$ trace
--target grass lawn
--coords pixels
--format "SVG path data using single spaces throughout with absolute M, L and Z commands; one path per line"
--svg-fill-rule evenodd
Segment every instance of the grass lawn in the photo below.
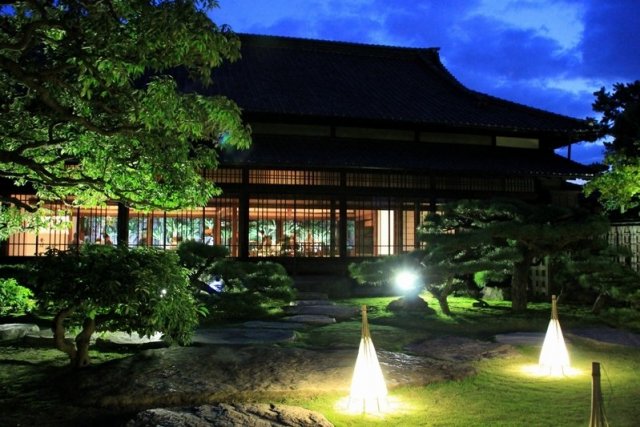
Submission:
M 408 387 L 390 390 L 390 399 L 396 402 L 398 411 L 381 416 L 349 415 L 340 411 L 338 403 L 344 396 L 335 394 L 283 399 L 282 403 L 300 406 L 322 413 L 337 426 L 583 426 L 589 423 L 591 396 L 591 367 L 593 360 L 601 363 L 601 386 L 606 414 L 611 426 L 637 426 L 640 412 L 637 400 L 640 395 L 640 349 L 600 343 L 586 339 L 572 338 L 568 344 L 572 365 L 578 372 L 575 376 L 559 378 L 535 375 L 531 371 L 537 364 L 540 346 L 523 345 L 517 347 L 519 353 L 515 357 L 484 360 L 476 364 L 477 375 L 458 381 L 443 382 L 421 387 Z M 513 315 L 508 309 L 510 303 L 492 303 L 492 307 L 483 309 L 471 307 L 473 300 L 466 298 L 449 298 L 454 317 L 396 316 L 386 311 L 385 307 L 393 297 L 352 299 L 342 302 L 368 306 L 371 334 L 377 349 L 398 351 L 412 341 L 447 335 L 459 335 L 488 340 L 496 334 L 520 331 L 545 332 L 549 321 L 550 303 L 532 304 L 526 315 Z M 310 346 L 339 347 L 359 342 L 360 322 L 344 322 L 331 326 L 317 329 L 301 336 L 300 342 Z M 560 306 L 560 319 L 563 329 L 602 325 L 586 308 Z M 437 302 L 425 295 L 431 307 L 437 307 Z
M 638 426 L 640 407 L 637 403 L 640 393 L 640 349 L 600 343 L 586 339 L 572 338 L 568 343 L 572 364 L 580 373 L 571 377 L 557 378 L 536 376 L 526 371 L 537 363 L 540 346 L 518 345 L 516 354 L 508 358 L 486 359 L 475 363 L 477 374 L 463 380 L 441 382 L 422 387 L 404 387 L 390 390 L 389 395 L 397 410 L 382 416 L 349 415 L 338 410 L 338 402 L 347 396 L 337 393 L 306 395 L 295 394 L 254 397 L 257 401 L 295 405 L 322 413 L 337 426 L 586 426 L 589 420 L 591 395 L 591 362 L 601 362 L 604 405 L 610 426 Z M 395 315 L 384 308 L 394 297 L 352 299 L 342 301 L 352 305 L 367 305 L 372 338 L 377 350 L 402 351 L 406 344 L 416 341 L 452 335 L 489 340 L 498 333 L 519 332 L 545 332 L 549 321 L 550 307 L 549 303 L 530 304 L 530 310 L 524 315 L 514 315 L 509 310 L 509 303 L 498 302 L 487 308 L 472 308 L 473 299 L 450 297 L 452 316 Z M 3 396 L 21 394 L 27 406 L 32 399 L 38 399 L 37 390 L 29 386 L 42 381 L 66 364 L 66 357 L 56 350 L 7 345 L 1 345 L 0 351 L 0 408 L 2 412 Z M 360 321 L 354 320 L 300 332 L 297 341 L 288 345 L 315 348 L 353 348 L 355 357 L 360 337 Z M 560 319 L 563 330 L 604 324 L 585 308 L 559 305 Z M 127 357 L 127 354 L 103 354 L 93 353 L 96 363 L 116 357 Z M 439 311 L 437 302 L 425 295 L 429 305 Z M 45 409 L 55 410 L 55 401 Z

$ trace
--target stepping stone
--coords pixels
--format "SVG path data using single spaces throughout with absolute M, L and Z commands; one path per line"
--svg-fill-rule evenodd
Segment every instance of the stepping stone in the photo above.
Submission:
M 120 331 L 114 332 L 107 332 L 103 334 L 99 334 L 96 340 L 98 344 L 107 344 L 131 346 L 154 344 L 165 345 L 161 333 L 157 333 L 150 337 L 146 336 L 141 336 L 136 332 L 129 333 Z
M 39 328 L 36 324 L 16 323 L 12 323 L 8 324 L 4 324 L 0 325 L 0 341 L 8 341 L 20 339 L 31 333 L 35 333 L 39 332 Z
M 304 329 L 309 326 L 303 323 L 289 322 L 284 322 L 280 321 L 276 322 L 262 321 L 247 321 L 242 325 L 247 328 L 262 329 L 280 329 L 291 330 Z
M 325 315 L 340 320 L 344 320 L 349 319 L 357 315 L 359 311 L 356 307 L 332 305 L 303 305 L 301 306 L 289 306 L 284 308 L 285 313 L 293 315 Z
M 542 345 L 544 341 L 545 333 L 541 332 L 518 332 L 514 333 L 504 334 L 499 334 L 495 336 L 496 342 L 506 344 L 512 344 L 519 345 L 517 344 L 538 345 Z
M 293 322 L 304 323 L 310 325 L 327 325 L 336 323 L 336 319 L 325 315 L 315 315 L 307 314 L 305 315 L 295 315 L 282 318 L 281 320 L 289 322 Z
M 328 295 L 324 293 L 314 292 L 297 292 L 296 299 L 299 300 L 328 300 Z
M 608 327 L 597 327 L 593 328 L 587 328 L 571 330 L 565 333 L 565 337 L 569 336 L 573 336 L 595 340 L 602 342 L 615 344 L 634 347 L 640 347 L 640 334 Z
M 291 330 L 275 329 L 260 329 L 238 328 L 214 328 L 210 329 L 198 329 L 193 338 L 192 342 L 199 344 L 254 344 L 284 342 L 291 342 L 295 340 L 295 331 Z
M 326 300 L 296 300 L 298 301 L 294 301 L 289 305 L 292 306 L 311 306 L 316 305 L 331 306 L 336 305 L 334 302 Z

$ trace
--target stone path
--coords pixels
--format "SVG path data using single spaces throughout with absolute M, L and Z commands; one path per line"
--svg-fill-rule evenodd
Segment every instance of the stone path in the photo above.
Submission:
M 300 292 L 298 300 L 283 309 L 288 315 L 276 321 L 251 321 L 229 327 L 217 327 L 200 328 L 195 332 L 193 343 L 197 345 L 218 344 L 232 344 L 230 345 L 288 342 L 295 341 L 296 331 L 308 328 L 334 324 L 338 321 L 350 320 L 358 315 L 358 307 L 338 305 L 328 300 L 327 294 L 317 293 L 306 293 Z M 0 341 L 22 339 L 31 345 L 38 346 L 52 346 L 53 335 L 50 329 L 40 329 L 36 324 L 9 324 L 0 326 Z M 96 334 L 92 337 L 93 343 L 106 346 L 143 346 L 147 348 L 154 348 L 165 346 L 160 335 L 149 337 L 141 337 L 136 333 L 130 334 L 122 332 L 110 332 L 102 334 Z
M 634 347 L 640 347 L 640 334 L 608 327 L 596 327 L 594 328 L 586 328 L 574 329 L 563 331 L 564 338 L 569 342 L 573 338 L 585 338 L 606 343 Z M 496 342 L 515 345 L 519 344 L 530 345 L 542 345 L 545 337 L 545 332 L 517 332 L 506 334 L 499 334 L 495 336 Z

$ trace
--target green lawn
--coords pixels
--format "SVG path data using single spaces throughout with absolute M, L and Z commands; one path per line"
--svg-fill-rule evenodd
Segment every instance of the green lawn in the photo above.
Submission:
M 640 411 L 637 401 L 640 394 L 640 349 L 600 343 L 586 339 L 572 338 L 568 345 L 573 367 L 581 371 L 576 377 L 552 378 L 532 375 L 525 370 L 536 365 L 540 346 L 519 346 L 513 357 L 484 360 L 475 364 L 477 374 L 460 381 L 441 382 L 422 387 L 405 387 L 390 390 L 390 397 L 397 410 L 382 416 L 349 415 L 340 411 L 337 404 L 347 396 L 339 393 L 301 395 L 294 392 L 285 396 L 254 396 L 257 401 L 295 405 L 322 413 L 337 426 L 587 426 L 589 419 L 591 395 L 591 365 L 594 360 L 601 363 L 604 406 L 611 426 L 638 426 Z M 372 338 L 377 350 L 400 351 L 411 342 L 450 335 L 491 340 L 496 334 L 520 331 L 545 332 L 549 321 L 550 303 L 531 304 L 528 313 L 521 315 L 511 314 L 508 302 L 492 302 L 489 308 L 472 307 L 474 300 L 467 298 L 449 298 L 454 317 L 415 315 L 395 315 L 386 310 L 386 306 L 394 297 L 352 299 L 341 301 L 352 305 L 367 305 Z M 59 402 L 42 402 L 35 384 L 46 382 L 48 375 L 55 375 L 66 363 L 66 356 L 56 350 L 2 345 L 0 351 L 0 409 L 4 395 L 21 395 L 25 402 L 38 403 L 40 409 L 70 411 L 76 408 L 55 408 Z M 338 348 L 353 349 L 355 358 L 361 333 L 359 320 L 354 320 L 300 332 L 297 341 L 286 345 L 316 348 Z M 563 330 L 592 325 L 603 325 L 602 320 L 590 314 L 588 308 L 560 305 L 559 312 Z M 118 357 L 128 357 L 127 353 L 113 354 L 96 352 L 91 353 L 96 363 Z M 439 313 L 437 302 L 425 295 L 430 305 Z
M 607 417 L 611 426 L 636 426 L 640 415 L 637 399 L 640 394 L 640 349 L 599 343 L 574 337 L 568 345 L 573 367 L 579 371 L 576 376 L 557 378 L 536 375 L 530 372 L 536 366 L 540 346 L 519 346 L 516 357 L 486 360 L 476 363 L 477 375 L 461 380 L 433 384 L 423 387 L 409 387 L 390 390 L 390 397 L 397 407 L 397 411 L 383 416 L 350 415 L 340 412 L 338 403 L 344 396 L 335 394 L 283 399 L 283 403 L 300 406 L 322 413 L 337 426 L 586 426 L 589 422 L 591 398 L 591 366 L 593 361 L 600 362 L 602 371 L 601 384 Z M 544 332 L 549 321 L 550 304 L 531 304 L 531 310 L 525 315 L 514 315 L 509 312 L 507 303 L 493 303 L 491 308 L 481 309 L 471 307 L 473 300 L 465 298 L 450 298 L 455 317 L 395 316 L 385 310 L 386 304 L 394 298 L 366 298 L 342 301 L 351 304 L 367 304 L 373 341 L 377 349 L 398 351 L 409 342 L 436 336 L 459 335 L 488 339 L 498 333 L 517 331 L 531 331 Z M 358 342 L 360 334 L 360 322 L 345 322 L 317 329 L 301 335 L 299 344 L 313 346 L 346 347 Z M 596 325 L 600 322 L 583 307 L 560 307 L 560 319 L 563 329 L 579 326 Z M 437 307 L 437 303 L 427 297 L 430 306 Z

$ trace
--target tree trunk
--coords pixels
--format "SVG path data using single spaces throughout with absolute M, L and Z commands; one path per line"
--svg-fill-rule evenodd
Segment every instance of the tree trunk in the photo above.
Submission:
M 72 366 L 76 358 L 77 353 L 75 345 L 70 341 L 65 339 L 65 333 L 64 320 L 73 313 L 74 309 L 70 307 L 60 311 L 55 317 L 53 321 L 52 330 L 53 331 L 55 347 L 69 356 Z
M 452 314 L 448 305 L 447 295 L 446 294 L 444 295 L 440 294 L 440 295 L 436 297 L 439 304 L 441 310 L 443 314 L 450 317 Z
M 605 304 L 606 300 L 606 295 L 603 293 L 599 293 L 591 309 L 592 313 L 598 315 L 601 311 Z
M 80 368 L 88 366 L 90 363 L 89 349 L 91 336 L 95 330 L 95 320 L 92 318 L 86 318 L 84 322 L 82 331 L 76 336 L 76 344 L 77 352 L 75 360 L 71 362 L 75 368 Z
M 524 255 L 521 261 L 514 263 L 511 284 L 512 312 L 526 312 L 528 300 L 527 296 L 529 281 L 530 268 L 533 257 L 529 255 Z
M 451 293 L 453 289 L 454 283 L 452 279 L 448 279 L 442 287 L 443 288 L 439 288 L 432 286 L 429 291 L 437 300 L 439 304 L 441 310 L 443 314 L 447 316 L 451 316 L 452 314 L 449 307 L 447 298 Z

